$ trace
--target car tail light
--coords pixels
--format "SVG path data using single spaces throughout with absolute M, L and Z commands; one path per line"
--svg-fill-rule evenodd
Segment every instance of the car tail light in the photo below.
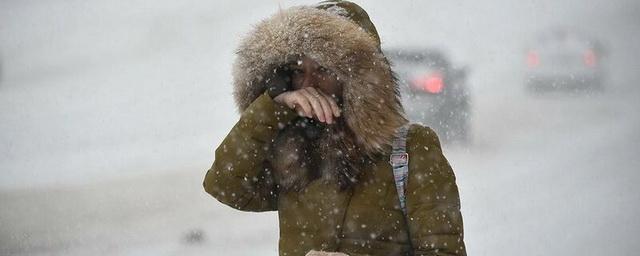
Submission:
M 529 51 L 527 55 L 527 63 L 528 67 L 533 68 L 538 67 L 540 64 L 540 59 L 538 53 L 534 51 Z
M 438 73 L 433 73 L 414 79 L 412 83 L 414 89 L 421 90 L 429 93 L 436 94 L 441 93 L 445 87 L 444 80 L 442 74 Z
M 595 67 L 596 65 L 596 56 L 593 50 L 588 50 L 584 53 L 583 57 L 583 61 L 585 65 L 591 67 Z

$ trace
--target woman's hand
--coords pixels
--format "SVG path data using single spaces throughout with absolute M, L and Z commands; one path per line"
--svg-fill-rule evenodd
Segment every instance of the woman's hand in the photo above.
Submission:
M 334 123 L 334 115 L 336 118 L 340 116 L 340 110 L 334 98 L 312 87 L 306 87 L 297 90 L 284 92 L 275 97 L 274 100 L 275 101 L 297 111 L 300 116 L 305 116 L 309 118 L 314 118 L 320 121 L 329 124 Z

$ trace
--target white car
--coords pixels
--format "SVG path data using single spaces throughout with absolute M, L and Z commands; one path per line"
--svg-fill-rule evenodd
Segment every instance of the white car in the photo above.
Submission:
M 576 32 L 572 32 L 566 29 L 554 29 L 539 34 L 530 44 L 527 48 L 526 57 L 526 65 L 525 83 L 528 89 L 533 92 L 541 92 L 555 90 L 566 90 L 570 91 L 581 90 L 603 90 L 605 75 L 605 65 L 604 50 L 600 42 L 592 38 Z

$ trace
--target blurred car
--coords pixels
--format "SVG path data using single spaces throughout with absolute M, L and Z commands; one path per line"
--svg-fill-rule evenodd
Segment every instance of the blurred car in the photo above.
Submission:
M 605 77 L 605 65 L 604 61 L 605 51 L 601 43 L 597 40 L 580 33 L 561 28 L 556 28 L 538 34 L 536 38 L 527 46 L 526 59 L 527 67 L 525 77 L 525 82 L 528 89 L 533 92 L 540 92 L 558 90 L 602 90 Z
M 470 117 L 469 112 L 470 102 L 466 81 L 466 68 L 461 69 L 453 68 L 449 59 L 440 49 L 397 48 L 395 49 L 385 49 L 385 54 L 389 59 L 398 79 L 404 107 L 408 117 L 413 122 L 420 122 L 434 129 L 445 142 L 465 142 L 469 141 Z

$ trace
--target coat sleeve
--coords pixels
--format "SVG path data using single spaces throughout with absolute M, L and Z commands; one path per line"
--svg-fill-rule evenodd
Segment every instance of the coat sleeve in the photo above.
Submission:
M 410 166 L 407 193 L 407 221 L 410 236 L 415 255 L 466 255 L 466 250 L 463 239 L 463 223 L 460 208 L 460 200 L 454 172 L 442 152 L 439 140 L 434 131 L 427 127 L 417 126 L 414 130 L 414 142 L 408 145 Z
M 265 163 L 268 144 L 276 137 L 279 127 L 283 127 L 297 116 L 294 111 L 273 101 L 267 94 L 263 94 L 252 103 L 242 114 L 239 120 L 224 139 L 215 152 L 215 158 L 212 166 L 206 173 L 203 184 L 205 191 L 221 202 L 234 208 L 246 211 L 264 211 L 277 210 L 277 193 L 274 182 Z

